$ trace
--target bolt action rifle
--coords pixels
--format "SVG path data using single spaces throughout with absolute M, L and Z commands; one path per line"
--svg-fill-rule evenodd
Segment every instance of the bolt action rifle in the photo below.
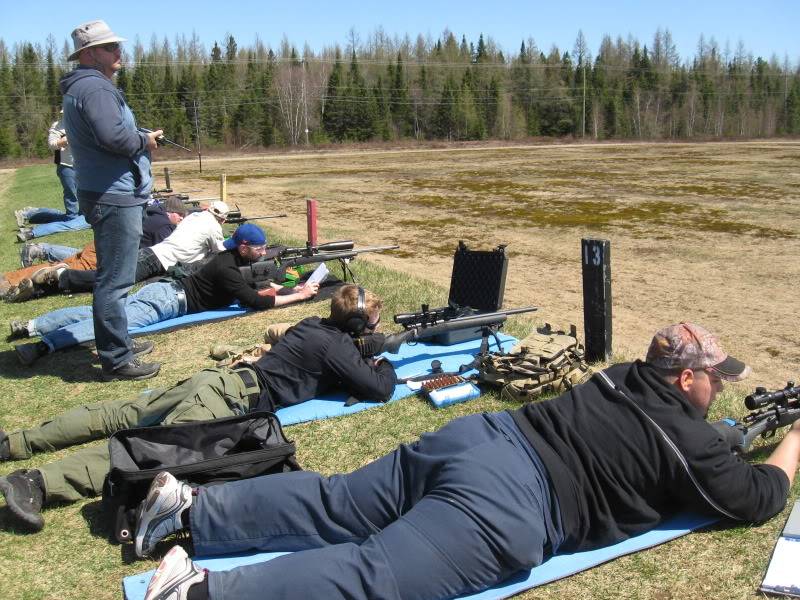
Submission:
M 237 204 L 237 210 L 230 211 L 227 216 L 225 222 L 228 224 L 242 224 L 251 221 L 278 218 L 284 218 L 288 216 L 286 213 L 271 215 L 266 215 L 251 217 L 246 217 L 242 215 L 241 208 L 240 210 Z
M 395 315 L 394 322 L 403 326 L 404 331 L 387 336 L 382 350 L 391 353 L 397 353 L 402 343 L 428 339 L 447 332 L 472 329 L 483 337 L 477 358 L 487 355 L 489 346 L 489 336 L 493 337 L 500 351 L 501 345 L 498 332 L 509 316 L 538 310 L 538 307 L 526 307 L 486 313 L 480 313 L 468 307 L 462 307 L 452 304 L 446 307 L 431 309 L 423 303 L 421 312 Z M 461 365 L 460 372 L 473 368 L 476 363 L 474 360 L 470 365 Z
M 355 284 L 356 279 L 348 264 L 360 254 L 372 252 L 380 252 L 400 248 L 396 245 L 355 248 L 352 240 L 325 243 L 315 246 L 308 244 L 303 247 L 272 246 L 268 248 L 264 257 L 258 261 L 239 268 L 246 282 L 253 287 L 257 289 L 268 287 L 271 282 L 279 282 L 285 279 L 287 269 L 303 265 L 334 261 L 338 261 L 342 267 L 345 281 L 348 275 Z
M 156 138 L 157 145 L 162 146 L 168 144 L 191 153 L 194 153 L 194 151 L 171 140 L 167 138 L 162 134 Z M 141 127 L 138 127 L 139 131 L 146 133 L 153 133 L 153 130 Z
M 730 443 L 733 452 L 740 454 L 748 451 L 753 441 L 759 437 L 770 438 L 775 436 L 777 429 L 791 424 L 800 418 L 800 386 L 796 387 L 793 381 L 789 381 L 785 388 L 774 391 L 768 391 L 762 387 L 757 387 L 754 393 L 747 396 L 744 402 L 747 409 L 752 411 L 740 421 L 728 418 L 710 424 Z

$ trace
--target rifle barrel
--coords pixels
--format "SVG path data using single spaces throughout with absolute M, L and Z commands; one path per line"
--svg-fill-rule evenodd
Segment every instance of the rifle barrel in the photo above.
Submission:
M 267 215 L 252 217 L 237 216 L 231 217 L 230 216 L 225 220 L 231 223 L 246 222 L 251 221 L 277 218 L 284 218 L 288 216 L 285 212 L 281 214 Z

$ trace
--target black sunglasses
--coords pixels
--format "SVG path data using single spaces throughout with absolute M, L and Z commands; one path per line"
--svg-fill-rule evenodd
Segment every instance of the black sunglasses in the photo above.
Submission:
M 108 52 L 116 52 L 120 47 L 120 43 L 118 42 L 111 42 L 113 43 L 109 43 L 96 46 Z

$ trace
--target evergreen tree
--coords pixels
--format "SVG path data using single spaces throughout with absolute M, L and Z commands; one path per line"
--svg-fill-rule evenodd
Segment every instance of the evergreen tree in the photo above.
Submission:
M 39 65 L 41 59 L 35 47 L 29 43 L 24 43 L 18 49 L 11 72 L 13 94 L 17 100 L 13 103 L 11 112 L 16 126 L 16 136 L 23 155 L 43 157 L 49 154 L 46 140 L 49 126 L 47 100 L 44 77 Z
M 13 90 L 11 70 L 6 49 L 1 39 L 0 41 L 0 159 L 19 155 L 20 149 L 15 133 L 12 111 L 12 98 Z
M 204 79 L 203 89 L 204 93 L 202 119 L 210 141 L 217 143 L 224 143 L 227 121 L 226 91 L 227 67 L 222 61 L 222 51 L 216 42 L 211 51 L 211 62 L 207 68 Z
M 333 140 L 339 142 L 344 140 L 346 128 L 345 115 L 346 108 L 343 97 L 345 90 L 343 68 L 341 61 L 341 55 L 338 46 L 335 53 L 335 60 L 333 68 L 329 77 L 325 100 L 325 111 L 322 117 L 323 127 L 328 136 Z
M 391 89 L 390 94 L 390 107 L 391 119 L 398 137 L 405 137 L 413 135 L 413 123 L 408 84 L 404 71 L 402 57 L 398 51 L 396 64 L 394 68 L 390 70 L 391 79 L 389 80 Z

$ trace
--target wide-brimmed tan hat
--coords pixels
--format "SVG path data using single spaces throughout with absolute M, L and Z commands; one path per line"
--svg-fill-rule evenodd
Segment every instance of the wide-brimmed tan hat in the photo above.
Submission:
M 94 20 L 79 25 L 71 34 L 74 46 L 74 51 L 68 58 L 69 62 L 77 59 L 81 51 L 87 48 L 114 42 L 123 42 L 127 39 L 117 36 L 103 20 Z

